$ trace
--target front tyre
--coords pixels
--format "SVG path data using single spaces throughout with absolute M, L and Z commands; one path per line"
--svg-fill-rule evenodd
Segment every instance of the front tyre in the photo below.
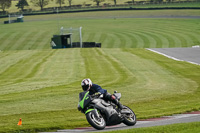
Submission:
M 126 106 L 125 105 L 123 110 L 127 110 L 128 112 L 132 112 L 130 113 L 124 114 L 124 119 L 123 123 L 127 125 L 128 126 L 132 126 L 136 124 L 136 116 L 134 112 L 132 111 L 133 110 L 128 107 Z
M 101 115 L 100 113 L 98 119 L 95 115 L 93 111 L 92 111 L 86 114 L 86 118 L 89 124 L 96 129 L 101 130 L 103 130 L 105 128 L 106 124 L 104 119 Z

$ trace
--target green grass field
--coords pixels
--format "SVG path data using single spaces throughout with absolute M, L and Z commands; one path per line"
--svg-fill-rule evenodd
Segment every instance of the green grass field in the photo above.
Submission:
M 0 132 L 19 132 L 23 131 L 28 132 L 46 131 L 60 129 L 68 129 L 83 126 L 89 126 L 84 115 L 77 111 L 78 95 L 81 90 L 80 82 L 84 78 L 91 78 L 93 82 L 100 85 L 111 93 L 115 90 L 122 93 L 122 97 L 121 102 L 134 110 L 138 119 L 142 119 L 147 118 L 186 112 L 200 109 L 200 66 L 182 62 L 175 61 L 149 51 L 143 48 L 164 47 L 190 47 L 194 45 L 199 45 L 200 41 L 199 35 L 200 31 L 200 24 L 199 19 L 133 18 L 121 18 L 126 15 L 130 16 L 134 14 L 144 16 L 148 14 L 155 14 L 156 11 L 147 13 L 143 11 L 135 12 L 105 12 L 97 12 L 86 14 L 82 13 L 72 14 L 60 14 L 59 23 L 67 27 L 83 26 L 83 40 L 101 42 L 103 47 L 101 48 L 92 48 L 78 49 L 80 48 L 52 50 L 50 46 L 50 39 L 54 34 L 58 32 L 58 25 L 57 16 L 53 15 L 25 17 L 27 21 L 23 23 L 7 24 L 8 25 L 0 24 L 0 126 Z M 187 14 L 198 16 L 200 11 L 194 10 L 186 10 Z M 17 126 L 20 117 L 22 118 L 23 126 Z M 166 15 L 170 15 L 171 10 L 160 12 Z M 189 127 L 195 127 L 192 123 Z M 91 18 L 85 17 L 90 15 Z

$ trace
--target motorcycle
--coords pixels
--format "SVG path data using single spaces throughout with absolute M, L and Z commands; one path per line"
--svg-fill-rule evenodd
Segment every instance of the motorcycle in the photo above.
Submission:
M 124 105 L 123 104 L 123 108 L 121 111 L 117 106 L 117 105 L 110 101 L 105 101 L 103 98 L 102 100 L 103 96 L 102 94 L 95 95 L 89 95 L 89 91 L 87 91 L 79 93 L 79 99 L 78 110 L 85 114 L 86 116 L 86 118 L 89 124 L 96 129 L 101 130 L 105 128 L 107 126 L 117 125 L 118 124 L 123 123 L 128 126 L 132 126 L 136 124 L 136 116 L 134 112 L 128 107 Z M 120 101 L 121 95 L 121 93 L 117 93 L 116 90 L 113 95 Z

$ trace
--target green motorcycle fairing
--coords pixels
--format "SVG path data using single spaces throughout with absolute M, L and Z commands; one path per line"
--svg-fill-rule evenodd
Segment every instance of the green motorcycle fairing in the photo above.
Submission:
M 84 113 L 86 114 L 96 109 L 89 109 Z
M 88 105 L 92 100 L 91 96 L 89 95 L 89 91 L 87 91 L 79 93 L 79 104 L 82 109 L 83 109 L 88 106 Z

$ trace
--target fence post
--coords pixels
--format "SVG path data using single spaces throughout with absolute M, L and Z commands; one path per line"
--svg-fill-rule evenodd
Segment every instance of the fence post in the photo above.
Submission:
M 81 26 L 79 30 L 81 30 L 79 31 L 80 35 L 80 46 L 82 49 L 82 32 L 81 32 L 82 27 Z

